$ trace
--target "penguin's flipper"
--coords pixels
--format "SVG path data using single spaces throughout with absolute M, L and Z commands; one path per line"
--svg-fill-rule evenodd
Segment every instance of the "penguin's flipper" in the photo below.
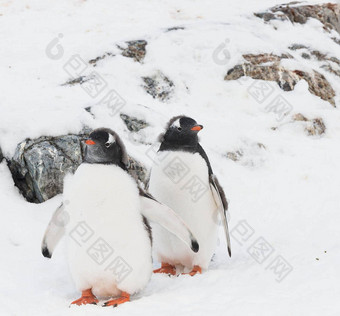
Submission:
M 67 218 L 64 213 L 65 209 L 63 202 L 56 210 L 53 215 L 48 225 L 44 235 L 41 247 L 41 250 L 44 257 L 51 258 L 54 250 L 60 240 L 65 232 L 65 227 L 67 224 Z
M 198 252 L 199 248 L 198 242 L 189 229 L 183 221 L 172 209 L 156 200 L 150 195 L 144 192 L 140 194 L 141 207 L 142 211 L 141 210 L 142 215 L 146 217 L 150 221 L 157 223 L 175 235 L 191 248 L 193 252 Z
M 228 210 L 228 203 L 224 193 L 223 189 L 219 183 L 216 176 L 213 174 L 211 174 L 210 179 L 210 187 L 221 218 L 221 219 L 225 234 L 227 243 L 228 251 L 229 256 L 231 257 L 231 245 L 229 231 L 227 218 L 226 214 Z

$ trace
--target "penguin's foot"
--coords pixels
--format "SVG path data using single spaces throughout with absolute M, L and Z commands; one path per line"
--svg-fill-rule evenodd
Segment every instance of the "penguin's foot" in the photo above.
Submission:
M 193 276 L 197 274 L 197 273 L 201 274 L 202 272 L 202 270 L 200 266 L 195 265 L 190 273 L 181 273 L 184 275 L 188 275 Z
M 176 275 L 176 270 L 175 266 L 171 265 L 167 263 L 162 263 L 161 268 L 157 269 L 152 272 L 157 273 L 164 273 L 172 275 Z
M 112 299 L 108 301 L 103 304 L 104 307 L 111 306 L 115 307 L 126 302 L 130 301 L 130 294 L 126 293 L 127 292 L 122 292 L 120 297 L 116 298 L 117 299 Z
M 91 289 L 86 290 L 82 291 L 82 295 L 79 299 L 72 302 L 71 305 L 79 305 L 93 304 L 97 304 L 99 301 L 93 294 Z

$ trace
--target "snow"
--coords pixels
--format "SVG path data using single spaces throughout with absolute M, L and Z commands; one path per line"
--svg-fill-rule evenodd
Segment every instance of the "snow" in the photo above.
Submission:
M 120 315 L 148 314 L 207 315 L 339 315 L 339 293 L 340 233 L 339 170 L 340 152 L 338 148 L 340 114 L 337 108 L 309 93 L 307 82 L 300 81 L 292 92 L 283 92 L 272 82 L 273 94 L 262 104 L 257 103 L 247 89 L 257 81 L 251 79 L 225 82 L 223 78 L 229 68 L 243 61 L 242 53 L 268 52 L 298 54 L 287 49 L 293 43 L 304 44 L 333 56 L 339 56 L 339 46 L 330 39 L 336 32 L 326 33 L 318 21 L 310 20 L 304 25 L 276 21 L 266 24 L 252 14 L 281 3 L 275 0 L 255 1 L 195 1 L 79 0 L 7 1 L 0 3 L 1 54 L 0 146 L 7 157 L 13 155 L 16 145 L 25 138 L 79 132 L 84 125 L 94 128 L 102 126 L 113 128 L 122 138 L 129 152 L 151 168 L 152 162 L 152 147 L 135 142 L 118 115 L 110 116 L 110 109 L 97 105 L 102 97 L 92 98 L 78 85 L 70 87 L 60 85 L 71 78 L 62 67 L 76 53 L 86 61 L 108 52 L 118 52 L 115 44 L 137 39 L 148 40 L 147 52 L 143 65 L 120 55 L 99 61 L 96 68 L 88 67 L 85 74 L 96 71 L 106 80 L 108 88 L 118 92 L 126 102 L 122 112 L 147 120 L 151 125 L 138 135 L 145 143 L 153 143 L 170 117 L 180 114 L 187 114 L 204 126 L 200 141 L 208 154 L 214 171 L 224 188 L 230 203 L 233 258 L 228 258 L 222 231 L 214 260 L 209 270 L 195 277 L 182 276 L 171 278 L 161 275 L 153 275 L 148 286 L 129 302 L 113 311 Z M 47 223 L 61 200 L 61 195 L 39 205 L 27 203 L 16 188 L 4 161 L 0 166 L 1 233 L 0 244 L 3 253 L 1 262 L 0 315 L 111 315 L 113 310 L 97 306 L 69 307 L 69 303 L 79 296 L 71 280 L 64 252 L 64 244 L 59 245 L 51 260 L 44 259 L 40 252 L 40 244 Z M 175 95 L 166 103 L 155 100 L 143 90 L 141 77 L 151 75 L 160 70 L 175 83 Z M 309 118 L 322 117 L 327 128 L 325 135 L 311 137 L 306 135 L 303 122 L 291 122 L 291 114 L 300 113 Z M 291 113 L 278 122 L 276 114 L 265 110 L 271 99 L 278 95 L 283 96 L 292 106 Z M 260 236 L 275 250 L 261 265 L 247 251 Z M 281 282 L 276 282 L 277 275 L 266 267 L 280 254 L 293 269 Z M 59 34 L 63 34 L 59 41 L 64 51 L 62 58 L 55 60 L 47 57 L 45 49 Z M 225 43 L 229 59 L 216 62 L 212 56 L 216 48 Z M 339 78 L 320 69 L 337 91 L 336 102 L 339 107 Z M 241 149 L 245 154 L 238 163 L 225 158 L 225 154 Z M 309 70 L 317 65 L 314 61 L 299 58 L 299 69 Z M 241 244 L 237 229 L 244 227 L 254 234 Z M 165 32 L 168 27 L 185 26 L 184 30 Z M 83 109 L 91 105 L 95 118 Z M 287 61 L 285 66 L 295 68 L 297 64 Z M 309 1 L 305 3 L 319 3 L 327 1 Z

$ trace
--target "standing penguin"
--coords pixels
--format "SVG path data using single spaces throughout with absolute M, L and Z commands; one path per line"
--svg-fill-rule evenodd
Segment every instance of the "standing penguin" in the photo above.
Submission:
M 167 126 L 165 134 L 160 135 L 161 144 L 158 152 L 157 163 L 152 167 L 149 184 L 149 191 L 157 200 L 173 209 L 185 222 L 197 238 L 200 246 L 199 252 L 193 253 L 184 247 L 177 237 L 157 225 L 153 226 L 156 253 L 162 266 L 153 272 L 176 275 L 176 266 L 188 271 L 190 275 L 201 273 L 203 269 L 207 269 L 215 250 L 218 236 L 218 212 L 221 218 L 227 242 L 229 256 L 231 256 L 230 240 L 226 215 L 228 205 L 224 192 L 212 170 L 208 157 L 199 143 L 198 132 L 204 127 L 191 118 L 184 116 L 178 116 L 171 119 Z
M 71 303 L 78 305 L 99 303 L 98 297 L 109 298 L 103 306 L 115 306 L 130 300 L 130 295 L 139 291 L 145 287 L 152 274 L 151 241 L 151 232 L 148 220 L 157 222 L 184 241 L 194 251 L 198 252 L 198 245 L 195 239 L 183 222 L 172 210 L 158 202 L 139 188 L 134 178 L 128 174 L 127 169 L 128 160 L 124 145 L 116 133 L 109 129 L 102 128 L 93 131 L 86 143 L 85 162 L 79 166 L 75 174 L 65 179 L 63 198 L 64 202 L 55 212 L 47 228 L 42 244 L 42 252 L 45 257 L 51 258 L 54 249 L 63 235 L 67 234 L 68 258 L 71 273 L 77 287 L 82 293 L 82 297 Z

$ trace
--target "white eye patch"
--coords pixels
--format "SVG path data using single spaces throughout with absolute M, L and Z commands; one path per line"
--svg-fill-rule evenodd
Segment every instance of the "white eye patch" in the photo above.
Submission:
M 172 125 L 172 126 L 177 128 L 181 127 L 180 124 L 180 123 L 179 119 L 175 121 Z
M 108 133 L 110 134 L 108 134 L 109 136 L 108 140 L 105 144 L 106 147 L 111 147 L 109 146 L 115 142 L 115 140 L 112 134 Z

